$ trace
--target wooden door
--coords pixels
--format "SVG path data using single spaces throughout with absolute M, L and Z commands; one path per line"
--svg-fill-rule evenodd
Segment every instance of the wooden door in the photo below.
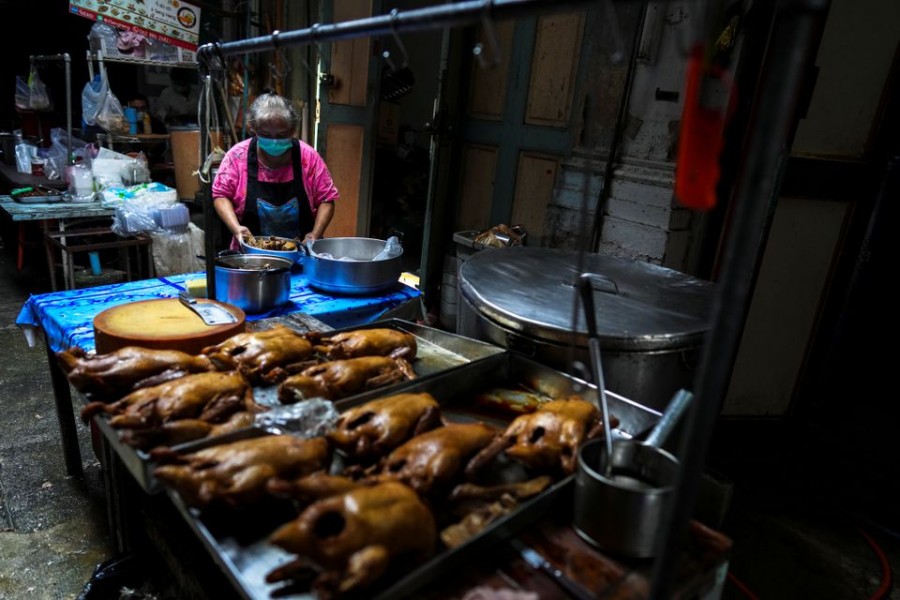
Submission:
M 482 230 L 500 223 L 525 225 L 532 240 L 540 240 L 544 230 L 546 208 L 553 198 L 559 162 L 572 149 L 571 110 L 584 24 L 584 13 L 569 13 L 496 23 L 494 27 L 500 51 L 500 62 L 495 68 L 483 69 L 473 61 L 463 124 L 459 163 L 460 171 L 454 224 L 457 230 L 474 229 Z M 486 50 L 491 47 L 482 28 L 480 36 Z
M 376 68 L 378 63 L 372 59 L 372 39 L 367 37 L 321 45 L 320 49 L 319 82 L 316 103 L 316 147 L 325 159 L 340 194 L 333 220 L 327 231 L 328 237 L 363 236 L 368 235 L 371 201 L 372 158 L 374 143 L 374 130 L 377 89 L 373 92 L 370 88 L 377 85 Z M 322 3 L 321 22 L 341 22 L 371 17 L 381 0 L 327 0 Z

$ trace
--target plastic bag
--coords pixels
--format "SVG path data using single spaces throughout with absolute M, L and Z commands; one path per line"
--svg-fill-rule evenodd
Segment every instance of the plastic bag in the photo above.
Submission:
M 98 73 L 94 78 L 85 85 L 82 92 L 82 118 L 85 123 L 89 125 L 97 125 L 97 117 L 101 110 L 106 99 L 109 88 L 107 79 Z
M 67 156 L 69 152 L 69 143 L 67 131 L 63 128 L 53 128 L 50 133 L 51 145 L 47 152 L 47 164 L 45 168 L 45 176 L 50 180 L 60 179 L 68 163 Z M 80 158 L 89 164 L 92 157 L 89 143 L 73 137 L 71 141 L 71 157 L 73 161 Z
M 177 191 L 155 182 L 120 189 L 121 194 L 113 188 L 107 188 L 101 192 L 101 204 L 108 207 L 110 196 L 118 196 L 122 202 L 116 206 L 111 230 L 118 235 L 125 237 L 136 233 L 158 231 L 162 229 L 158 220 L 159 209 L 171 205 L 173 201 L 177 201 Z
M 22 110 L 26 110 L 30 109 L 30 94 L 27 82 L 21 76 L 16 76 L 15 103 L 16 108 Z
M 323 436 L 333 430 L 340 415 L 330 400 L 316 397 L 307 399 L 291 405 L 278 406 L 268 411 L 258 414 L 255 418 L 255 424 L 273 433 L 280 434 L 289 433 L 298 437 L 309 438 Z
M 105 56 L 116 56 L 119 54 L 118 49 L 118 40 L 119 32 L 115 27 L 101 22 L 95 22 L 92 26 L 88 36 L 89 46 L 92 51 L 102 51 Z
M 372 259 L 373 261 L 384 260 L 399 256 L 404 252 L 397 236 L 391 236 L 387 240 L 383 249 Z
M 78 163 L 71 166 L 68 171 L 69 194 L 72 201 L 79 202 L 86 202 L 94 200 L 94 182 L 92 172 L 90 165 L 83 163 Z
M 51 102 L 45 85 L 42 81 L 35 65 L 32 65 L 28 80 L 29 100 L 29 107 L 34 110 L 44 110 L 52 108 Z
M 31 174 L 31 159 L 37 156 L 38 150 L 37 146 L 23 141 L 16 144 L 15 148 L 17 171 L 20 173 L 24 173 Z
M 205 267 L 204 261 L 196 257 L 205 253 L 204 236 L 204 231 L 192 223 L 189 223 L 185 232 L 173 232 L 163 229 L 149 232 L 152 242 L 152 252 L 155 274 L 160 277 L 184 273 L 192 273 L 202 271 Z
M 110 133 L 115 134 L 127 135 L 129 132 L 129 125 L 124 113 L 124 110 L 118 98 L 113 94 L 111 90 L 107 90 L 106 99 L 96 118 L 96 124 Z

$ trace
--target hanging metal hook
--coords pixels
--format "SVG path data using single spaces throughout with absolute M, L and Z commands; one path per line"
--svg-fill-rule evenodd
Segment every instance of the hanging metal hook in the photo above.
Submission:
M 496 67 L 501 61 L 501 53 L 497 34 L 493 22 L 492 9 L 494 0 L 484 0 L 482 8 L 482 26 L 485 33 L 491 52 L 490 58 L 485 56 L 484 45 L 480 42 L 476 44 L 472 51 L 479 63 L 480 67 L 484 69 Z
M 408 64 L 408 53 L 406 48 L 399 36 L 396 29 L 395 22 L 399 13 L 398 9 L 395 8 L 390 11 L 390 26 L 393 38 L 401 53 L 402 57 L 402 63 L 400 68 L 406 68 Z M 392 71 L 397 71 L 398 69 L 394 62 L 391 59 L 391 55 L 390 51 L 386 50 L 382 52 L 382 56 Z

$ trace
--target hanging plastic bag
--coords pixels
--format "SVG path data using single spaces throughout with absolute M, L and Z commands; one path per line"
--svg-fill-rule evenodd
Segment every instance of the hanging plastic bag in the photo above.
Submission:
M 99 73 L 94 78 L 85 85 L 82 92 L 82 117 L 85 123 L 89 125 L 97 125 L 97 117 L 103 107 L 106 98 L 109 91 L 108 80 Z
M 27 84 L 29 92 L 29 105 L 32 110 L 44 110 L 52 108 L 51 102 L 45 85 L 40 77 L 36 66 L 32 64 Z
M 16 76 L 15 103 L 16 108 L 22 110 L 30 110 L 30 96 L 27 82 L 21 76 Z
M 96 118 L 96 124 L 112 134 L 128 135 L 129 131 L 129 125 L 124 113 L 124 110 L 118 98 L 113 94 L 111 90 L 107 90 L 106 98 Z

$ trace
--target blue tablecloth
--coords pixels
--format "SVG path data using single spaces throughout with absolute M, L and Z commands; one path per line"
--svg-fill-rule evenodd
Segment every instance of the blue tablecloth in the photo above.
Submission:
M 35 333 L 38 328 L 43 329 L 51 349 L 55 352 L 78 346 L 88 352 L 95 350 L 93 324 L 94 317 L 107 308 L 136 301 L 174 297 L 184 290 L 186 279 L 205 278 L 205 273 L 194 273 L 102 286 L 36 295 L 31 296 L 21 310 L 15 323 L 23 329 L 32 346 L 36 339 Z M 349 327 L 377 320 L 389 310 L 419 296 L 419 291 L 401 283 L 392 290 L 377 295 L 361 296 L 331 296 L 320 293 L 309 287 L 301 272 L 292 275 L 290 302 L 269 312 L 246 315 L 249 321 L 301 312 L 311 316 L 335 328 Z

